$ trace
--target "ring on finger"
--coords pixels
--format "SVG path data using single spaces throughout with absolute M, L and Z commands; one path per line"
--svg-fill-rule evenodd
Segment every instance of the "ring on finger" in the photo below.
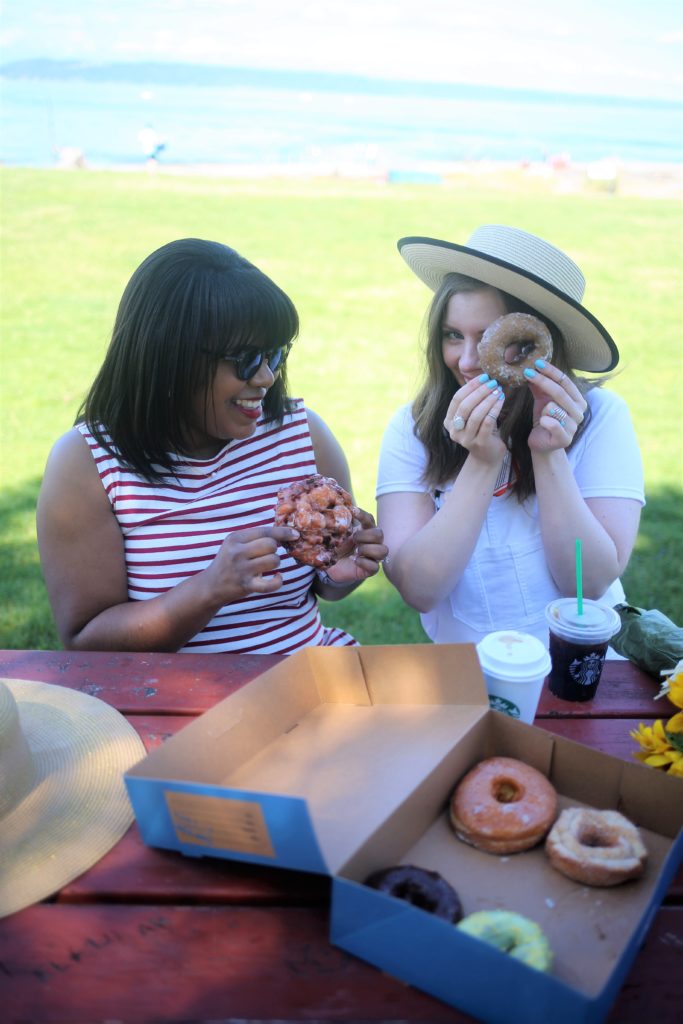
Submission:
M 490 418 L 497 422 L 497 415 L 494 414 L 489 412 L 489 413 L 486 414 L 486 418 Z
M 548 415 L 557 420 L 559 424 L 563 427 L 567 419 L 568 415 L 567 411 L 562 408 L 558 406 L 554 406 L 550 408 Z
M 452 422 L 452 429 L 457 432 L 461 431 L 465 428 L 466 424 L 465 419 L 461 415 L 457 415 Z

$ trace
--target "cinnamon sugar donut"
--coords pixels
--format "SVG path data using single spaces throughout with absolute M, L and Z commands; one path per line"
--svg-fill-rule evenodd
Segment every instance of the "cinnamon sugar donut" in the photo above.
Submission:
M 525 382 L 524 369 L 533 367 L 537 359 L 551 360 L 553 349 L 552 337 L 549 330 L 541 320 L 529 314 L 517 312 L 501 316 L 486 329 L 478 346 L 480 368 L 503 384 L 518 386 Z M 511 346 L 515 346 L 516 353 L 510 362 L 505 359 L 506 350 Z
M 296 540 L 283 545 L 297 561 L 310 565 L 317 569 L 327 569 L 354 550 L 353 534 L 360 525 L 358 518 L 360 511 L 353 503 L 351 496 L 332 478 L 316 474 L 278 491 L 274 525 L 291 527 L 299 532 L 300 537 Z
M 456 787 L 450 802 L 450 820 L 458 838 L 479 849 L 490 853 L 505 854 L 520 852 L 536 845 L 544 838 L 554 821 L 557 813 L 557 794 L 553 786 L 541 772 L 515 759 L 506 757 L 493 757 L 481 762 L 468 772 Z
M 643 874 L 648 854 L 637 827 L 619 812 L 575 807 L 563 811 L 548 835 L 545 848 L 551 863 L 556 869 L 570 878 L 586 885 L 603 887 L 617 885 L 630 879 L 638 878 Z

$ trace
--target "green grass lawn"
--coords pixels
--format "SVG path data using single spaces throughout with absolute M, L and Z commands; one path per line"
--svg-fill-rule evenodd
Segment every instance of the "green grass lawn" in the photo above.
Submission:
M 419 330 L 430 294 L 403 264 L 395 245 L 401 235 L 422 234 L 463 241 L 479 223 L 510 223 L 546 237 L 572 254 L 587 275 L 586 306 L 607 324 L 623 353 L 619 371 L 608 384 L 628 401 L 644 455 L 648 501 L 637 546 L 624 581 L 630 601 L 643 607 L 657 607 L 682 624 L 680 512 L 683 487 L 680 401 L 682 328 L 680 240 L 683 217 L 679 202 L 594 193 L 557 194 L 550 183 L 531 183 L 510 171 L 481 180 L 466 175 L 440 185 L 394 185 L 355 181 L 258 181 L 99 172 L 72 172 L 0 170 L 2 193 L 2 364 L 1 369 L 0 648 L 59 647 L 41 580 L 35 541 L 34 508 L 44 463 L 53 441 L 69 427 L 106 347 L 120 295 L 132 271 L 151 250 L 175 237 L 194 236 L 224 240 L 257 264 L 291 294 L 301 314 L 301 336 L 291 356 L 292 389 L 327 420 L 348 453 L 358 503 L 374 512 L 374 483 L 380 438 L 391 413 L 414 394 L 418 372 Z M 406 609 L 385 580 L 378 577 L 342 603 L 324 607 L 325 620 L 348 628 L 364 643 L 401 643 L 424 639 L 416 614 Z

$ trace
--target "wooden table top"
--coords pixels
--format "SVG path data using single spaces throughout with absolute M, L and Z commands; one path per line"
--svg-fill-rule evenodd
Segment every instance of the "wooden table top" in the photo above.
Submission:
M 11 1021 L 267 1021 L 352 1022 L 400 1021 L 460 1024 L 472 1019 L 330 945 L 328 938 L 329 880 L 320 876 L 215 859 L 194 859 L 144 846 L 134 823 L 120 842 L 96 865 L 52 898 L 0 921 L 0 1019 Z M 149 751 L 192 719 L 280 660 L 278 656 L 162 654 L 0 650 L 0 677 L 32 679 L 64 685 L 98 697 L 120 710 L 136 728 Z M 596 699 L 586 704 L 566 704 L 544 690 L 535 725 L 629 761 L 635 747 L 628 730 L 668 713 L 655 699 L 659 682 L 625 661 L 606 662 Z M 681 1019 L 683 944 L 683 869 L 672 884 L 608 1020 L 613 1024 L 678 1023 Z

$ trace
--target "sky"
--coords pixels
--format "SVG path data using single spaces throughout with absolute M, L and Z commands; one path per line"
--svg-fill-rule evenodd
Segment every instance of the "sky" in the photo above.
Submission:
M 329 71 L 402 79 L 487 85 L 578 93 L 683 100 L 683 5 L 677 0 L 514 0 L 199 0 L 0 0 L 0 58 L 2 62 L 39 57 L 93 61 L 176 61 L 244 67 Z

